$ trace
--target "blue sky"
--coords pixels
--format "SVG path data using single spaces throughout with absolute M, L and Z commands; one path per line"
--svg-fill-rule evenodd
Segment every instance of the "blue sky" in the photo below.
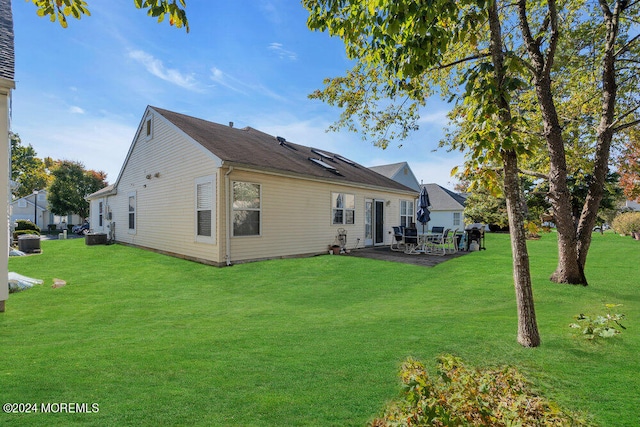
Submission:
M 447 105 L 434 98 L 423 112 L 420 129 L 406 141 L 393 143 L 385 150 L 375 147 L 353 132 L 324 132 L 339 116 L 340 111 L 316 100 L 311 100 L 306 96 L 322 86 L 323 78 L 343 75 L 351 66 L 341 41 L 324 33 L 309 31 L 306 26 L 307 13 L 299 3 L 288 0 L 241 0 L 230 2 L 186 1 L 191 30 L 189 34 L 148 17 L 129 0 L 88 0 L 91 17 L 71 21 L 67 30 L 38 16 L 32 2 L 13 1 L 16 55 L 16 89 L 13 93 L 12 130 L 20 135 L 24 144 L 32 144 L 39 156 L 81 161 L 87 168 L 107 171 L 109 183 L 115 181 L 146 106 L 152 105 L 224 124 L 232 121 L 236 127 L 249 126 L 296 143 L 336 152 L 366 166 L 408 161 L 418 180 L 452 188 L 451 168 L 463 162 L 461 155 L 436 149 L 446 122 Z

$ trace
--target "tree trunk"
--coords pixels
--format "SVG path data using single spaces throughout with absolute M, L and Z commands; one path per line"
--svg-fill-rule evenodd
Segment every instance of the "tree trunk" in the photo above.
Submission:
M 594 169 L 594 173 L 590 182 L 587 197 L 580 218 L 577 231 L 577 253 L 579 262 L 584 269 L 586 262 L 587 256 L 591 241 L 592 231 L 597 219 L 597 214 L 603 195 L 603 189 L 608 171 L 608 164 L 613 136 L 613 126 L 617 93 L 615 62 L 615 45 L 619 30 L 619 15 L 623 10 L 619 1 L 612 12 L 606 3 L 601 2 L 607 33 L 604 56 L 602 60 L 602 87 L 603 93 L 601 117 L 597 132 L 597 140 Z
M 517 339 L 518 343 L 525 347 L 536 347 L 540 345 L 540 338 L 536 319 L 531 280 L 529 260 L 524 225 L 524 215 L 522 195 L 519 178 L 517 154 L 514 149 L 501 151 L 504 168 L 504 193 L 506 199 L 511 241 L 514 284 L 516 296 L 518 319 L 518 330 Z M 498 94 L 504 94 L 504 83 L 505 73 L 502 36 L 496 1 L 490 1 L 488 11 L 491 36 L 490 50 L 494 68 L 494 75 Z M 504 95 L 498 95 L 496 101 L 499 108 L 499 117 L 503 124 L 512 123 L 510 105 Z M 504 132 L 511 133 L 510 127 L 506 125 Z
M 504 166 L 504 191 L 507 204 L 507 209 L 509 221 L 515 291 L 516 295 L 518 318 L 518 330 L 517 339 L 518 343 L 525 347 L 536 347 L 540 345 L 540 338 L 536 318 L 532 288 L 528 251 L 526 244 L 526 235 L 524 227 L 524 213 L 522 209 L 521 194 L 518 173 L 517 154 L 511 150 L 502 154 Z
M 562 132 L 553 98 L 550 74 L 559 35 L 557 27 L 557 12 L 554 0 L 548 2 L 549 21 L 551 30 L 546 57 L 540 50 L 540 45 L 531 33 L 528 20 L 525 0 L 519 0 L 518 5 L 520 26 L 531 60 L 535 90 L 542 116 L 544 133 L 550 158 L 549 193 L 556 223 L 558 240 L 558 264 L 550 279 L 557 283 L 581 284 L 586 286 L 587 282 L 582 266 L 578 260 L 576 227 L 573 217 L 571 203 L 571 197 L 567 184 L 567 174 L 566 157 Z

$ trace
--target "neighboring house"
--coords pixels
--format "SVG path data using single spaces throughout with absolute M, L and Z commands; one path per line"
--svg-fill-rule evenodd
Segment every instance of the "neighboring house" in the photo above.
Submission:
M 14 38 L 11 0 L 0 0 L 0 142 L 0 199 L 4 205 L 5 224 L 0 225 L 0 241 L 4 241 L 8 246 L 9 238 L 9 225 L 6 221 L 8 217 L 9 191 L 9 157 L 10 147 L 9 140 L 10 120 L 11 92 L 15 87 L 15 61 Z M 8 247 L 4 250 L 0 250 L 0 277 L 6 278 L 8 274 Z M 8 298 L 8 286 L 2 285 L 0 289 L 0 312 L 5 312 L 5 302 Z
M 430 217 L 431 219 L 427 225 L 429 229 L 434 226 L 440 226 L 454 230 L 464 230 L 465 226 L 463 212 L 466 199 L 464 196 L 449 190 L 435 183 L 424 184 L 427 189 L 431 205 L 430 210 Z
M 429 196 L 431 205 L 430 209 L 430 216 L 431 220 L 425 226 L 425 231 L 430 229 L 434 226 L 440 226 L 446 228 L 463 230 L 465 226 L 464 221 L 463 213 L 466 197 L 460 194 L 451 191 L 435 183 L 420 185 L 407 162 L 403 162 L 393 164 L 377 166 L 369 168 L 375 171 L 420 192 L 422 186 L 426 186 Z M 398 224 L 406 226 L 416 222 L 417 199 L 411 204 L 407 204 L 400 221 Z M 420 233 L 422 230 L 422 224 L 415 224 Z
M 250 128 L 239 129 L 153 107 L 147 107 L 115 184 L 89 196 L 92 231 L 109 233 L 117 241 L 215 265 L 263 259 L 326 253 L 342 228 L 347 231 L 347 247 L 391 244 L 391 227 L 400 222 L 401 204 L 415 201 L 416 191 L 339 155 L 293 143 Z
M 623 208 L 630 210 L 636 211 L 640 211 L 640 203 L 639 203 L 635 201 L 631 201 L 627 200 Z
M 385 176 L 405 185 L 406 186 L 413 189 L 418 192 L 420 191 L 420 184 L 413 173 L 407 162 L 399 162 L 399 163 L 370 167 L 370 169 Z
M 18 220 L 29 220 L 38 226 L 44 232 L 48 229 L 50 224 L 55 225 L 57 229 L 63 229 L 64 225 L 76 225 L 81 223 L 82 219 L 76 214 L 64 216 L 58 216 L 53 214 L 49 209 L 46 190 L 39 190 L 37 195 L 34 193 L 12 201 L 10 205 L 11 212 L 10 219 L 12 226 Z

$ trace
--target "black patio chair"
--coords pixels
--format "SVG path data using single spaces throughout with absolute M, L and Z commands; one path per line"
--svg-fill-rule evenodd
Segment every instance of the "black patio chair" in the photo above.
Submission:
M 390 250 L 395 251 L 403 251 L 405 244 L 404 236 L 404 232 L 405 226 L 393 226 L 394 237 L 390 246 Z

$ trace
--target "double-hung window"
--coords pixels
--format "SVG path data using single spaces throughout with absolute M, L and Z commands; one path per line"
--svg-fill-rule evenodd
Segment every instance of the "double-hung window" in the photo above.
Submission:
M 215 243 L 215 176 L 206 176 L 195 180 L 195 191 L 196 195 L 195 200 L 196 204 L 195 208 L 196 214 L 196 228 L 195 232 L 196 236 L 196 241 L 200 242 L 211 243 Z
M 459 212 L 454 212 L 453 215 L 453 226 L 461 226 L 461 213 Z
M 343 224 L 355 224 L 355 197 L 353 194 L 341 193 L 332 193 L 332 224 L 336 225 Z
M 413 222 L 414 224 L 414 201 L 402 200 L 400 202 L 400 225 L 406 227 L 410 227 Z
M 233 215 L 233 236 L 259 236 L 261 233 L 261 184 L 242 182 L 233 182 L 233 201 L 232 205 Z
M 99 215 L 98 222 L 99 222 L 98 226 L 101 227 L 103 226 L 103 202 L 101 201 L 99 202 L 98 211 L 98 217 Z
M 136 192 L 131 192 L 128 196 L 128 232 L 134 234 L 135 234 L 136 230 Z

